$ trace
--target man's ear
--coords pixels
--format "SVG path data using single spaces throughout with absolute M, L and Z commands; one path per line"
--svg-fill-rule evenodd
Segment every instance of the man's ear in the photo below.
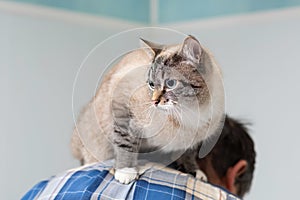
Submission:
M 235 183 L 236 178 L 243 174 L 246 170 L 248 166 L 247 161 L 245 160 L 239 160 L 235 165 L 231 167 L 227 170 L 225 183 L 228 190 L 233 193 L 235 194 L 237 193 L 237 189 Z

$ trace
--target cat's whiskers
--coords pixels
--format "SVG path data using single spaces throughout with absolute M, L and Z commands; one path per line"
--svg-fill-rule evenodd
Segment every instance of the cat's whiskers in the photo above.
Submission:
M 189 107 L 183 104 L 182 103 L 179 107 L 181 108 L 183 113 L 185 112 L 188 113 L 194 113 L 198 115 L 202 115 L 201 114 L 199 110 L 199 107 L 197 110 L 193 109 L 192 109 Z M 186 115 L 189 116 L 191 115 Z
M 180 106 L 182 109 L 182 113 L 194 113 L 199 116 L 192 117 L 194 116 L 192 115 L 183 115 L 182 117 L 186 118 L 186 120 L 193 121 L 197 120 L 196 121 L 199 126 L 199 123 L 204 124 L 205 124 L 209 123 L 211 119 L 209 117 L 208 119 L 205 117 L 201 117 L 201 113 L 200 112 L 196 110 L 196 111 L 192 109 L 185 105 L 180 105 Z
M 151 122 L 153 118 L 153 116 L 155 109 L 153 105 L 153 104 L 150 103 L 150 106 L 145 109 L 142 113 L 142 114 L 145 113 L 146 119 L 150 119 Z
M 178 130 L 179 130 L 182 125 L 182 120 L 180 112 L 177 107 L 173 107 L 172 109 L 168 109 L 168 115 L 174 119 L 179 124 L 179 128 L 174 126 L 171 127 Z
M 149 112 L 151 112 L 152 108 L 151 110 L 151 106 L 147 106 L 149 107 L 145 107 L 147 108 L 145 109 L 141 112 L 142 115 L 146 114 L 148 117 Z
M 182 105 L 180 105 L 179 107 L 178 105 L 177 111 L 180 117 L 181 125 L 182 129 L 185 129 L 187 125 L 186 122 L 187 121 L 189 121 L 194 120 L 192 116 L 191 118 L 189 114 L 187 115 L 184 113 L 190 113 L 186 111 Z
M 186 126 L 185 125 L 184 121 L 183 120 L 183 112 L 180 106 L 176 106 L 172 111 L 173 112 L 175 117 L 176 117 L 178 122 L 179 122 L 179 128 L 176 128 L 179 135 L 179 137 L 184 138 L 186 137 L 185 131 L 182 131 L 182 129 L 184 130 Z M 188 149 L 189 145 L 190 147 L 190 142 L 184 139 L 182 139 L 182 142 L 184 149 Z
M 175 118 L 175 120 L 177 120 L 176 117 L 177 117 L 175 111 L 176 110 L 170 109 L 169 112 L 171 117 Z M 171 131 L 173 134 L 176 130 L 176 129 L 175 125 L 172 125 L 171 127 Z
M 175 108 L 171 110 L 174 112 L 176 118 L 179 123 L 180 127 L 182 126 L 182 114 L 181 110 L 178 110 L 181 108 L 177 107 L 173 107 Z
M 190 107 L 187 106 L 183 104 L 180 104 L 179 107 L 183 110 L 184 109 L 191 112 L 195 112 L 195 110 L 190 108 Z
M 152 110 L 152 103 L 147 102 L 145 103 L 134 105 L 133 105 L 130 107 L 140 110 L 141 110 L 143 111 L 139 114 L 144 115 L 146 112 L 146 116 L 148 112 L 151 108 Z
M 145 103 L 131 104 L 130 107 L 133 108 L 143 108 L 147 106 L 148 107 L 152 105 L 152 102 L 143 102 Z
M 185 127 L 189 127 L 186 122 L 188 121 L 197 123 L 197 124 L 195 128 L 197 128 L 193 131 L 198 131 L 198 129 L 203 131 L 205 127 L 203 127 L 203 125 L 210 124 L 211 119 L 210 118 L 206 120 L 199 116 L 198 117 L 192 117 L 194 116 L 189 114 L 191 111 L 196 112 L 192 110 L 192 109 L 185 105 L 182 105 L 178 107 L 182 108 L 181 109 L 182 113 L 181 117 L 183 118 L 182 121 L 183 129 L 185 129 Z M 190 135 L 194 138 L 189 138 L 192 139 L 188 141 L 184 140 L 182 140 L 183 145 L 186 149 L 190 148 L 191 144 L 192 144 L 191 141 L 192 140 L 195 139 L 196 139 L 197 136 L 195 135 Z M 204 137 L 205 138 L 207 138 L 208 132 L 207 130 Z M 186 137 L 185 131 L 181 132 L 184 134 L 182 137 Z M 197 113 L 200 115 L 199 111 L 194 114 L 198 114 Z M 183 114 L 186 113 L 187 113 L 187 114 Z

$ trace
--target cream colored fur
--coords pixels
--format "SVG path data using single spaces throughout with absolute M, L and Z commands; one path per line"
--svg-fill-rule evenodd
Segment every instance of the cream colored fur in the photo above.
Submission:
M 204 49 L 207 57 L 206 62 L 210 62 L 212 67 L 209 71 L 209 76 L 205 78 L 211 97 L 211 102 L 205 105 L 201 105 L 193 103 L 190 108 L 191 112 L 182 114 L 180 127 L 176 119 L 168 117 L 168 113 L 157 110 L 152 113 L 156 119 L 152 119 L 145 113 L 149 106 L 144 102 L 151 102 L 151 93 L 146 83 L 146 76 L 148 68 L 153 58 L 142 49 L 129 53 L 109 71 L 102 81 L 96 95 L 83 110 L 78 119 L 76 126 L 74 130 L 71 144 L 73 153 L 76 158 L 87 163 L 106 160 L 114 157 L 114 152 L 113 147 L 109 140 L 110 135 L 113 131 L 113 123 L 114 119 L 111 107 L 112 103 L 112 98 L 123 98 L 125 102 L 128 97 L 128 102 L 132 105 L 131 110 L 134 115 L 135 121 L 145 127 L 142 132 L 145 138 L 141 144 L 141 148 L 158 147 L 163 148 L 162 152 L 169 152 L 187 149 L 194 146 L 214 133 L 218 128 L 223 117 L 224 107 L 224 93 L 220 70 L 213 57 L 208 51 Z M 180 49 L 180 45 L 172 47 L 172 51 Z M 211 117 L 211 120 L 206 120 Z

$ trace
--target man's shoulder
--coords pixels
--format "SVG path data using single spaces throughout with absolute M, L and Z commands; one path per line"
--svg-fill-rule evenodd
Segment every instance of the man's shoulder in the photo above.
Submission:
M 222 200 L 229 199 L 231 200 L 240 199 L 235 196 L 231 194 L 219 187 L 215 186 L 196 178 L 189 174 L 183 173 L 179 171 L 174 169 L 168 168 L 160 164 L 152 163 L 152 166 L 145 171 L 140 177 L 137 184 L 142 184 L 141 181 L 145 181 L 144 184 L 150 186 L 147 188 L 154 188 L 152 192 L 154 197 L 160 197 L 168 191 L 170 193 L 165 195 L 167 200 L 169 196 L 170 197 L 183 197 L 183 199 L 218 199 Z
M 138 180 L 134 181 L 127 185 L 120 183 L 114 179 L 113 161 L 105 161 L 107 162 L 95 163 L 70 170 L 53 177 L 46 181 L 41 182 L 31 189 L 22 199 L 48 199 L 57 197 L 63 199 L 175 199 L 228 199 L 233 200 L 238 198 L 217 187 L 204 182 L 189 175 L 163 166 L 155 163 L 148 163 L 140 168 L 142 173 Z

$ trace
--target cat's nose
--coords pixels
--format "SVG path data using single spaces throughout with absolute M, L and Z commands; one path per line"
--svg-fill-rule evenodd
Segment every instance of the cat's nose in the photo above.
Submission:
M 154 89 L 151 100 L 154 101 L 159 101 L 159 100 L 161 97 L 163 93 L 161 90 L 155 89 Z
M 152 102 L 156 107 L 160 102 L 160 100 L 158 99 L 156 100 L 152 100 Z
M 158 104 L 162 104 L 163 105 L 169 101 L 170 100 L 163 97 L 161 97 L 161 98 L 156 100 L 152 100 L 153 103 L 156 107 Z
M 163 96 L 160 98 L 160 102 L 163 104 L 167 103 L 169 100 L 170 99 L 168 99 Z

